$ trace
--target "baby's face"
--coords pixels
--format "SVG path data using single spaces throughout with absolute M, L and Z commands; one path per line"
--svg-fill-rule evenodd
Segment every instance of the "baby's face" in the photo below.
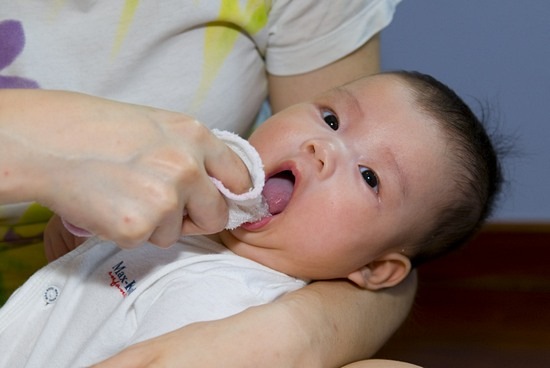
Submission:
M 222 234 L 224 243 L 235 252 L 293 276 L 310 279 L 339 278 L 347 275 L 390 251 L 399 251 L 409 239 L 421 233 L 435 214 L 435 206 L 445 192 L 449 165 L 445 155 L 446 143 L 436 122 L 415 108 L 411 93 L 399 78 L 389 75 L 381 75 L 364 79 L 324 94 L 310 102 L 294 106 L 275 115 L 259 127 L 250 138 L 263 160 L 267 179 L 265 191 L 273 216 Z

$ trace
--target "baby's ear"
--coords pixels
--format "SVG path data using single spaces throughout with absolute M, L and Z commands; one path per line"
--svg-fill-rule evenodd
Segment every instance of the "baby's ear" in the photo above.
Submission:
M 377 290 L 394 286 L 400 283 L 409 273 L 411 269 L 411 263 L 408 257 L 398 252 L 392 252 L 378 258 L 360 269 L 355 271 L 348 275 L 348 279 L 355 283 L 360 287 L 372 290 Z

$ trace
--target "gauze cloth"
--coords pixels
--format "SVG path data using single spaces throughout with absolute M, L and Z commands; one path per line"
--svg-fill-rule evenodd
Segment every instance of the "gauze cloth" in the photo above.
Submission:
M 258 153 L 250 143 L 236 134 L 228 131 L 213 129 L 212 132 L 239 156 L 247 168 L 252 182 L 252 186 L 247 192 L 240 194 L 236 194 L 232 192 L 218 179 L 210 177 L 213 183 L 224 197 L 228 206 L 228 220 L 224 229 L 234 229 L 247 222 L 253 222 L 270 215 L 267 203 L 262 195 L 262 191 L 265 183 L 265 175 L 262 162 Z M 64 225 L 73 235 L 81 237 L 91 237 L 93 234 L 86 230 L 73 225 L 62 219 Z

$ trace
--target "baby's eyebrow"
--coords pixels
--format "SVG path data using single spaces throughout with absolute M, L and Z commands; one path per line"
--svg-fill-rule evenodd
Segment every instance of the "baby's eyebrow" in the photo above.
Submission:
M 342 102 L 346 110 L 345 113 L 349 116 L 360 120 L 364 118 L 364 112 L 362 106 L 356 96 L 344 86 L 341 86 L 334 89 L 332 93 L 336 94 L 339 99 L 343 100 Z
M 393 151 L 389 147 L 385 147 L 383 154 L 387 159 L 391 166 L 393 166 L 398 187 L 404 199 L 407 195 L 407 179 L 405 174 L 402 170 L 400 165 Z

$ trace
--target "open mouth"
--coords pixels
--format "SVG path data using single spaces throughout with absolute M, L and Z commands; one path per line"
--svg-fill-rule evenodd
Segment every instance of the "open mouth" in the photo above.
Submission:
M 269 208 L 270 215 L 276 215 L 282 212 L 287 206 L 294 190 L 295 178 L 293 174 L 290 170 L 286 170 L 272 176 L 267 179 L 262 193 L 265 198 Z

